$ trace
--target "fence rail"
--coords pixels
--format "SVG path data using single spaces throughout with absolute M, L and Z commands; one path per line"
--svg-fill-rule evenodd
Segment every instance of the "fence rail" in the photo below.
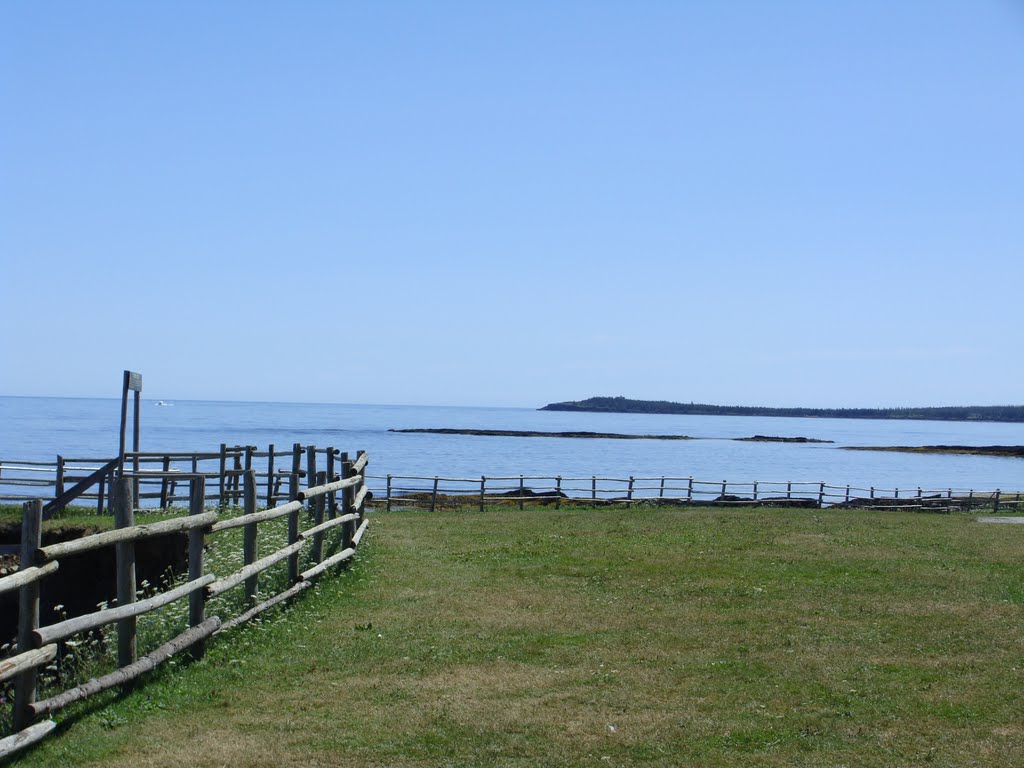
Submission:
M 259 474 L 251 467 L 239 473 L 243 507 L 241 517 L 225 518 L 223 512 L 207 511 L 206 472 L 181 477 L 188 487 L 188 515 L 148 525 L 134 525 L 134 478 L 130 475 L 111 481 L 112 504 L 116 529 L 44 547 L 41 541 L 43 501 L 27 501 L 23 509 L 20 571 L 0 579 L 0 592 L 19 590 L 18 634 L 16 654 L 0 661 L 0 682 L 14 679 L 14 734 L 0 740 L 0 760 L 37 742 L 54 729 L 54 720 L 40 720 L 73 703 L 134 679 L 188 648 L 196 658 L 203 656 L 205 642 L 214 635 L 245 622 L 309 588 L 321 574 L 353 558 L 368 525 L 365 515 L 367 455 L 362 451 L 353 462 L 343 453 L 339 462 L 329 462 L 330 471 L 307 471 L 318 483 L 300 490 L 300 471 L 292 471 L 286 475 L 288 503 L 257 512 Z M 60 558 L 111 545 L 116 549 L 116 605 L 40 627 L 40 585 L 47 576 L 59 571 Z M 118 647 L 117 668 L 113 672 L 38 701 L 38 669 L 58 657 L 62 642 L 72 635 L 116 623 Z M 136 601 L 135 544 L 141 540 L 170 532 L 188 532 L 188 580 L 143 600 Z M 138 617 L 178 600 L 188 600 L 188 629 L 139 659 L 135 643 Z M 208 573 L 204 554 L 209 538 L 236 527 L 243 527 L 243 565 L 230 574 Z M 259 524 L 288 517 L 287 543 L 269 555 L 257 557 Z M 219 616 L 206 616 L 207 600 L 243 586 L 245 611 L 225 621 Z M 287 560 L 287 588 L 265 599 L 259 591 L 259 575 Z M 340 527 L 340 552 L 324 557 L 324 533 Z M 299 572 L 301 550 L 306 549 L 313 566 Z M 310 527 L 300 531 L 302 511 L 311 521 Z M 214 456 L 219 462 L 226 453 Z
M 994 511 L 1020 508 L 1022 497 L 1019 491 L 1007 493 L 999 489 L 982 491 L 964 488 L 927 489 L 920 486 L 897 488 L 829 484 L 822 481 L 752 481 L 702 480 L 687 476 L 633 476 L 622 478 L 599 476 L 547 476 L 529 475 L 457 477 L 389 475 L 370 476 L 388 511 L 396 507 L 425 507 L 432 510 L 440 506 L 475 504 L 482 508 L 488 504 L 516 504 L 522 509 L 526 503 L 563 504 L 647 504 L 651 503 L 777 506 L 852 507 L 870 509 L 927 509 L 933 511 L 950 511 L 990 507 Z

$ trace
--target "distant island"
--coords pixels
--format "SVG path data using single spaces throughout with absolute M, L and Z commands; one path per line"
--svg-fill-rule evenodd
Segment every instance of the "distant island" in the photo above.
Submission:
M 626 439 L 679 440 L 693 440 L 698 438 L 681 435 L 641 435 L 584 431 L 553 432 L 510 430 L 437 428 L 413 428 L 409 429 L 388 429 L 394 433 L 416 433 L 456 435 L 509 437 L 543 437 L 566 438 L 599 439 Z
M 619 396 L 615 397 L 592 397 L 584 400 L 552 403 L 537 410 L 552 411 L 702 415 L 754 416 L 867 419 L 933 420 L 952 421 L 1024 422 L 1024 405 L 884 408 L 779 408 L 756 406 L 729 406 L 663 401 L 636 400 Z
M 394 433 L 412 433 L 475 436 L 574 438 L 591 439 L 661 440 L 695 440 L 716 438 L 699 438 L 681 435 L 630 434 L 583 431 L 550 432 L 544 431 L 501 430 L 456 428 L 414 428 L 398 429 L 392 428 L 387 431 Z M 719 438 L 729 440 L 751 442 L 812 443 L 831 443 L 835 441 L 803 437 L 787 437 L 756 435 L 751 437 L 741 438 Z
M 1024 458 L 1024 446 L 1016 445 L 978 446 L 949 445 L 933 445 L 929 446 L 844 446 L 843 450 L 904 452 L 915 453 L 944 454 L 979 455 Z

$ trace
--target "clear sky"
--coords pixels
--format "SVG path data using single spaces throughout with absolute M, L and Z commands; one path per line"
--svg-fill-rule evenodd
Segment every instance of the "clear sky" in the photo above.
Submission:
M 67 2 L 7 0 L 0 7 L 0 395 L 118 396 L 122 368 L 142 371 L 149 398 L 535 406 L 596 395 L 775 406 L 874 406 L 1024 403 L 1024 2 L 1005 0 L 645 2 Z

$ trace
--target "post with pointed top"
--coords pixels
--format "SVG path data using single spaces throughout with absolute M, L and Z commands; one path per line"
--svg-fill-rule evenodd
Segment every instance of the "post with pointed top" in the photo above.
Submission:
M 479 507 L 480 513 L 484 512 L 485 504 L 485 486 L 486 478 L 482 474 L 480 484 Z

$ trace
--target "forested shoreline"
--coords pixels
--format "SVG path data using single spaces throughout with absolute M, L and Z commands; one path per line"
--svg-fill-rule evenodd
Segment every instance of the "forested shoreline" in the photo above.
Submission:
M 783 417 L 922 420 L 1012 422 L 1024 422 L 1024 405 L 915 407 L 893 408 L 785 408 L 758 406 L 726 406 L 696 403 L 639 400 L 619 397 L 593 397 L 583 400 L 552 403 L 538 409 L 548 411 L 564 411 L 698 415 L 769 416 Z

